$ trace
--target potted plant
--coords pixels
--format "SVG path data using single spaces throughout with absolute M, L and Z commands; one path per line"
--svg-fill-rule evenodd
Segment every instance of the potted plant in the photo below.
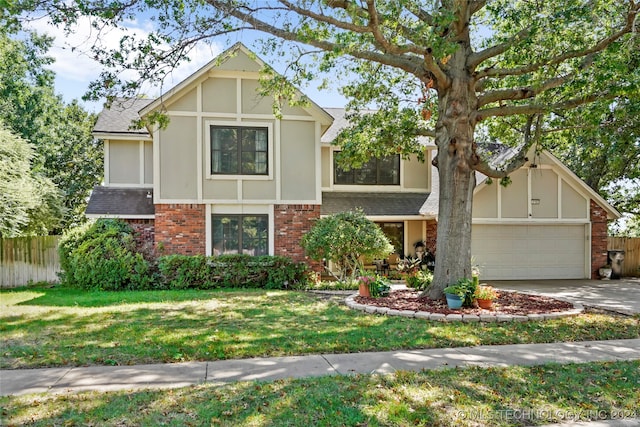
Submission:
M 443 289 L 447 302 L 449 309 L 457 309 L 462 307 L 464 295 L 464 289 L 454 284 L 447 287 Z
M 373 276 L 369 275 L 363 275 L 358 278 L 359 286 L 359 295 L 365 297 L 375 297 L 388 296 L 390 290 L 390 286 L 385 282 L 384 278 L 378 275 Z
M 359 278 L 358 276 L 359 290 L 359 295 L 363 297 L 369 297 L 371 296 L 369 283 L 374 279 L 370 276 L 360 276 Z
M 493 300 L 498 297 L 498 293 L 493 287 L 485 285 L 481 285 L 475 290 L 474 296 L 477 302 L 479 307 L 485 309 L 491 309 Z
M 474 280 L 467 278 L 463 278 L 458 280 L 455 284 L 446 287 L 443 291 L 450 309 L 459 308 L 462 306 L 471 307 L 473 302 L 473 296 L 477 288 L 477 284 Z M 457 302 L 459 298 L 460 302 Z

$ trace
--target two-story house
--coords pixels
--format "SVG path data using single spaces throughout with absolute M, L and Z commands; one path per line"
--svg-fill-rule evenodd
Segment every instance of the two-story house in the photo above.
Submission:
M 105 159 L 104 184 L 94 189 L 87 210 L 88 217 L 116 217 L 125 219 L 139 231 L 141 239 L 154 243 L 161 252 L 216 255 L 224 253 L 271 254 L 306 260 L 299 240 L 319 216 L 360 208 L 383 229 L 395 247 L 397 257 L 413 254 L 416 242 L 426 242 L 428 249 L 435 250 L 438 209 L 437 175 L 429 162 L 418 162 L 416 157 L 405 161 L 396 155 L 370 161 L 357 170 L 343 170 L 334 161 L 339 148 L 330 144 L 346 124 L 343 109 L 324 109 L 311 102 L 305 107 L 284 107 L 280 116 L 273 115 L 272 99 L 259 95 L 259 72 L 265 64 L 239 43 L 157 99 L 118 100 L 100 114 L 93 134 L 104 141 Z M 513 184 L 506 188 L 480 180 L 474 202 L 473 251 L 486 279 L 555 278 L 589 278 L 606 260 L 606 223 L 620 214 L 547 152 L 531 157 L 531 161 L 512 176 Z M 170 118 L 166 128 L 131 129 L 131 121 L 160 110 Z M 425 142 L 426 158 L 430 158 L 434 145 Z

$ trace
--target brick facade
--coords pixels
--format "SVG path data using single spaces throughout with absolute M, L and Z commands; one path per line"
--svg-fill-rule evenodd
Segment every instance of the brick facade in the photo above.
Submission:
M 437 221 L 433 219 L 426 221 L 426 237 L 425 244 L 428 251 L 435 255 L 436 251 L 437 235 Z
M 154 219 L 124 219 L 133 229 L 135 233 L 135 238 L 138 248 L 153 248 L 154 244 L 155 234 L 155 223 Z
M 206 235 L 206 229 L 205 204 L 155 204 L 155 240 L 156 248 L 159 253 L 191 255 L 205 255 Z
M 605 210 L 591 199 L 590 204 L 591 236 L 591 279 L 599 279 L 598 269 L 608 263 L 607 262 L 607 247 L 608 227 L 607 214 Z
M 321 264 L 311 261 L 305 254 L 300 242 L 302 237 L 313 225 L 315 220 L 320 219 L 320 205 L 293 205 L 282 204 L 274 206 L 274 241 L 275 255 L 288 257 L 299 262 L 305 262 L 315 271 L 321 271 Z

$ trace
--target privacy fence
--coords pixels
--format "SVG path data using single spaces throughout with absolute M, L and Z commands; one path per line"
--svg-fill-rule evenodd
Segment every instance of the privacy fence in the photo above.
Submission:
M 614 237 L 608 237 L 608 250 L 621 250 L 625 251 L 622 274 L 627 277 L 631 276 L 640 277 L 640 238 Z
M 6 239 L 0 239 L 0 287 L 7 288 L 21 286 L 33 282 L 46 281 L 50 282 L 59 280 L 57 274 L 60 270 L 60 266 L 57 248 L 61 236 L 37 236 Z

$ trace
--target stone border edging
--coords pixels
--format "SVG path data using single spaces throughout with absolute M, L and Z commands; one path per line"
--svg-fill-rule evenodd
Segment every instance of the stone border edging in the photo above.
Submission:
M 578 315 L 584 311 L 584 305 L 558 298 L 553 298 L 573 304 L 574 308 L 568 311 L 536 314 L 520 315 L 484 313 L 479 315 L 473 314 L 452 314 L 432 313 L 423 311 L 403 310 L 397 310 L 384 307 L 360 304 L 355 302 L 355 298 L 359 294 L 352 294 L 345 299 L 345 302 L 348 307 L 355 310 L 363 311 L 370 314 L 384 314 L 390 316 L 398 316 L 443 322 L 458 321 L 470 323 L 475 322 L 519 322 L 549 320 L 556 319 Z

